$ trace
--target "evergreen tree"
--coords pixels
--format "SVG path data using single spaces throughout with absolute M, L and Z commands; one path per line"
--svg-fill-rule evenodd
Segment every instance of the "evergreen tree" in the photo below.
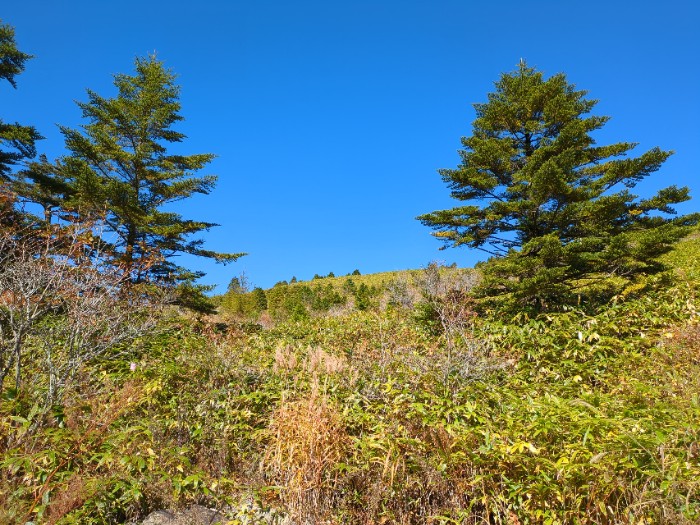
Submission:
M 232 278 L 227 288 L 227 293 L 232 294 L 244 294 L 250 292 L 250 283 L 244 271 L 240 275 Z
M 265 291 L 259 287 L 255 287 L 251 293 L 253 298 L 254 304 L 258 311 L 263 311 L 267 309 L 267 297 Z
M 65 217 L 76 190 L 71 183 L 70 177 L 61 167 L 60 162 L 52 165 L 45 156 L 41 154 L 38 161 L 31 161 L 27 163 L 27 168 L 16 173 L 13 187 L 17 194 L 25 201 L 37 204 L 43 209 L 43 220 L 45 224 L 51 224 L 52 218 L 56 215 Z M 41 218 L 33 217 L 34 222 L 39 222 Z
M 35 142 L 42 138 L 34 127 L 22 125 L 6 123 L 0 119 L 0 183 L 6 185 L 13 182 L 13 171 L 16 166 L 26 160 L 34 157 L 36 153 Z M 16 47 L 14 29 L 10 26 L 0 21 L 0 81 L 5 80 L 14 88 L 16 88 L 16 81 L 15 77 L 25 70 L 25 62 L 33 56 L 22 52 Z
M 445 246 L 466 246 L 483 250 L 494 256 L 483 266 L 484 280 L 481 290 L 485 296 L 506 296 L 520 305 L 533 305 L 540 308 L 601 294 L 606 297 L 618 292 L 635 277 L 663 269 L 657 259 L 698 222 L 697 214 L 681 217 L 665 217 L 676 213 L 672 205 L 689 199 L 688 189 L 669 186 L 650 198 L 640 199 L 629 191 L 640 181 L 658 170 L 671 153 L 655 148 L 635 158 L 623 158 L 636 144 L 625 142 L 604 146 L 597 146 L 590 133 L 603 127 L 609 117 L 589 115 L 596 103 L 559 74 L 545 80 L 542 74 L 522 62 L 515 72 L 503 74 L 485 103 L 475 105 L 477 117 L 473 124 L 473 135 L 462 139 L 461 162 L 457 168 L 438 171 L 451 190 L 452 197 L 465 203 L 458 207 L 422 215 L 417 219 L 436 230 L 434 235 L 445 242 Z
M 169 152 L 168 147 L 185 139 L 185 135 L 172 128 L 184 118 L 180 115 L 179 91 L 174 74 L 153 56 L 135 59 L 135 75 L 117 74 L 113 80 L 118 94 L 113 98 L 105 98 L 88 89 L 88 102 L 78 103 L 87 122 L 80 131 L 61 126 L 70 155 L 60 159 L 55 169 L 58 183 L 67 180 L 72 184 L 71 205 L 82 213 L 102 214 L 107 231 L 106 238 L 115 237 L 114 249 L 119 263 L 129 272 L 136 283 L 150 276 L 162 281 L 190 281 L 201 275 L 189 272 L 173 263 L 172 257 L 183 253 L 212 258 L 224 262 L 237 259 L 243 254 L 224 254 L 204 249 L 202 240 L 190 237 L 215 225 L 211 223 L 186 219 L 164 207 L 187 198 L 196 193 L 208 194 L 215 184 L 216 176 L 193 176 L 215 157 L 211 154 L 182 155 Z

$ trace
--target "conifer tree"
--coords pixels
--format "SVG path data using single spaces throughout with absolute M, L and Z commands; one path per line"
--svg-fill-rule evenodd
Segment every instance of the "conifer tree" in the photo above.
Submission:
M 106 98 L 88 89 L 88 102 L 78 103 L 87 122 L 80 131 L 61 126 L 70 155 L 59 160 L 56 170 L 62 180 L 69 180 L 72 186 L 69 205 L 83 213 L 103 214 L 107 232 L 106 238 L 115 237 L 114 247 L 118 262 L 129 272 L 136 283 L 150 277 L 171 282 L 190 281 L 199 276 L 175 264 L 171 257 L 184 253 L 211 258 L 224 262 L 237 259 L 243 254 L 224 254 L 204 249 L 202 239 L 191 239 L 193 235 L 207 230 L 216 224 L 182 218 L 179 214 L 164 209 L 167 205 L 186 199 L 196 193 L 207 194 L 213 188 L 216 176 L 194 176 L 215 157 L 211 154 L 180 155 L 169 152 L 168 147 L 185 139 L 185 135 L 172 127 L 184 118 L 180 115 L 179 91 L 174 74 L 153 56 L 135 59 L 135 75 L 117 74 L 113 80 L 118 94 L 113 98 Z
M 6 123 L 0 119 L 0 183 L 6 185 L 13 181 L 12 173 L 15 167 L 22 162 L 35 156 L 36 152 L 35 142 L 42 138 L 35 128 L 17 123 Z M 16 77 L 24 71 L 26 61 L 33 57 L 21 51 L 16 46 L 14 29 L 0 20 L 0 82 L 5 79 L 13 88 L 17 88 Z
M 669 186 L 650 198 L 640 198 L 629 191 L 640 181 L 658 170 L 672 152 L 654 148 L 635 158 L 625 156 L 636 146 L 628 141 L 599 147 L 591 135 L 608 121 L 608 117 L 589 115 L 597 101 L 589 99 L 560 73 L 545 80 L 542 73 L 521 62 L 516 71 L 502 75 L 486 103 L 475 104 L 477 117 L 473 124 L 473 135 L 462 139 L 461 162 L 456 169 L 445 169 L 438 171 L 451 190 L 451 196 L 464 204 L 457 207 L 422 215 L 418 219 L 435 230 L 434 235 L 445 243 L 444 247 L 463 246 L 484 250 L 492 256 L 483 267 L 484 281 L 480 291 L 487 296 L 503 296 L 520 306 L 531 305 L 540 308 L 594 298 L 602 299 L 618 292 L 636 277 L 663 269 L 657 258 L 688 232 L 698 219 L 697 214 L 678 217 L 672 205 L 690 199 L 688 189 Z

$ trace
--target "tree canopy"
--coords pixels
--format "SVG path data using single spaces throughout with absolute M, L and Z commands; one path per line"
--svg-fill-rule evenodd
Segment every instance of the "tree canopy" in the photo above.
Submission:
M 197 276 L 174 263 L 172 258 L 182 253 L 212 258 L 222 262 L 235 260 L 243 254 L 220 253 L 203 248 L 203 240 L 191 237 L 216 225 L 211 223 L 183 218 L 168 206 L 198 193 L 208 194 L 217 180 L 214 175 L 196 176 L 215 156 L 210 153 L 187 155 L 172 152 L 172 145 L 183 141 L 187 137 L 173 128 L 183 118 L 180 114 L 179 89 L 175 82 L 175 75 L 153 56 L 135 60 L 135 75 L 119 74 L 113 78 L 118 95 L 108 99 L 88 89 L 88 101 L 78 103 L 87 122 L 80 130 L 61 126 L 70 155 L 61 158 L 56 166 L 44 169 L 55 173 L 54 183 L 70 182 L 70 205 L 82 213 L 102 214 L 107 232 L 115 236 L 114 245 L 119 263 L 126 267 L 135 282 L 151 277 L 167 281 L 188 280 Z
M 417 218 L 435 230 L 434 235 L 445 243 L 444 247 L 463 246 L 484 250 L 493 256 L 483 267 L 485 278 L 481 291 L 488 296 L 508 296 L 521 305 L 528 304 L 539 306 L 579 299 L 592 283 L 605 282 L 605 297 L 614 293 L 636 276 L 662 270 L 657 258 L 688 232 L 688 227 L 697 223 L 697 215 L 678 217 L 672 205 L 690 199 L 688 189 L 669 186 L 650 198 L 640 198 L 629 191 L 638 183 L 659 169 L 672 152 L 654 148 L 637 157 L 626 157 L 636 144 L 624 142 L 603 146 L 597 145 L 591 133 L 603 127 L 610 117 L 589 115 L 597 101 L 589 99 L 560 73 L 545 80 L 542 73 L 522 62 L 516 71 L 503 74 L 485 103 L 475 104 L 476 115 L 471 136 L 462 138 L 461 162 L 456 169 L 439 170 L 453 197 L 464 204 L 451 209 L 432 212 Z

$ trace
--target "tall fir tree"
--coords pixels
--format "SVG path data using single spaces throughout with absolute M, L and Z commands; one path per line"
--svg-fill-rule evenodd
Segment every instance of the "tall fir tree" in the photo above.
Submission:
M 36 155 L 36 141 L 42 138 L 35 128 L 17 123 L 7 123 L 0 119 L 0 181 L 6 188 L 14 183 L 14 174 L 16 167 Z M 17 87 L 16 77 L 24 71 L 26 62 L 33 57 L 21 51 L 17 48 L 14 29 L 0 20 L 0 81 L 6 80 L 13 88 Z
M 190 281 L 199 276 L 173 263 L 173 257 L 182 254 L 191 254 L 225 262 L 234 260 L 244 254 L 226 254 L 204 249 L 202 239 L 191 237 L 216 225 L 211 223 L 181 218 L 179 214 L 163 209 L 172 203 L 186 199 L 197 193 L 208 194 L 214 186 L 216 176 L 195 176 L 196 172 L 202 169 L 215 157 L 211 154 L 180 155 L 169 152 L 168 147 L 185 139 L 185 135 L 172 127 L 184 118 L 180 115 L 179 88 L 175 82 L 175 75 L 153 56 L 135 59 L 135 75 L 117 74 L 113 80 L 118 94 L 113 98 L 105 98 L 88 89 L 88 102 L 78 103 L 87 122 L 80 131 L 61 126 L 70 155 L 64 157 L 53 167 L 58 185 L 69 180 L 68 205 L 81 213 L 102 215 L 106 227 L 105 238 L 113 237 L 116 261 L 128 271 L 135 283 L 151 278 L 167 282 Z
M 690 199 L 688 189 L 669 186 L 650 198 L 640 199 L 629 191 L 639 182 L 659 169 L 672 152 L 654 148 L 635 158 L 625 158 L 636 144 L 625 142 L 599 147 L 590 133 L 603 127 L 609 117 L 589 115 L 597 101 L 589 99 L 560 73 L 545 80 L 542 73 L 522 62 L 516 71 L 502 75 L 486 103 L 475 104 L 477 117 L 473 124 L 473 135 L 462 139 L 461 162 L 456 169 L 445 169 L 438 171 L 451 190 L 452 197 L 465 203 L 457 207 L 422 215 L 418 219 L 435 230 L 434 235 L 445 243 L 444 247 L 463 246 L 484 250 L 492 256 L 483 266 L 484 280 L 480 290 L 486 296 L 510 300 L 513 304 L 541 309 L 582 300 L 603 300 L 620 291 L 638 276 L 663 270 L 657 258 L 667 251 L 698 222 L 698 214 L 676 217 L 672 205 Z

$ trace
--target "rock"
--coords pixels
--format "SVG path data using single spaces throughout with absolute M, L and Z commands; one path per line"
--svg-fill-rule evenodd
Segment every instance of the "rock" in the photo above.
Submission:
M 216 511 L 200 505 L 194 505 L 183 511 L 174 513 L 169 511 L 161 510 L 150 513 L 140 525 L 222 525 L 225 519 L 223 515 Z
M 174 523 L 175 515 L 168 511 L 160 510 L 151 513 L 144 520 L 141 525 L 170 525 Z
M 200 505 L 193 505 L 178 516 L 179 521 L 176 525 L 212 525 L 224 523 L 224 516 L 218 512 Z
M 159 510 L 151 513 L 140 523 L 133 523 L 129 525 L 227 525 L 232 522 L 241 525 L 299 525 L 292 518 L 279 510 L 274 508 L 264 508 L 251 495 L 241 497 L 237 503 L 220 510 L 215 510 L 199 505 L 193 505 L 184 510 L 178 511 Z M 308 522 L 303 525 L 313 525 Z

